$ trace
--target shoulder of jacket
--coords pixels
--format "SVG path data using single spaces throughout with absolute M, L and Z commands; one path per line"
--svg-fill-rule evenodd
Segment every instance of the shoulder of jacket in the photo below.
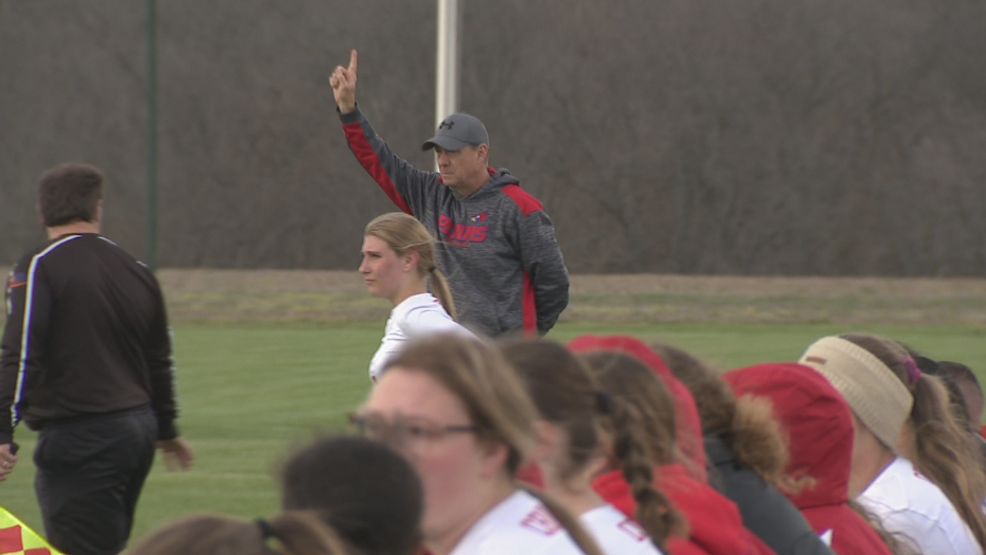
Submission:
M 510 199 L 513 203 L 520 211 L 524 217 L 534 212 L 543 210 L 543 205 L 538 199 L 523 189 L 519 184 L 513 183 L 503 186 L 500 190 L 501 193 Z

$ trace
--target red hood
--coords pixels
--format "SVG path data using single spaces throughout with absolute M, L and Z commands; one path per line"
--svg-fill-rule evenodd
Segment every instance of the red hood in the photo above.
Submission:
M 810 476 L 818 482 L 812 487 L 805 487 L 797 494 L 788 496 L 799 509 L 846 503 L 847 499 L 853 440 L 853 427 L 850 409 L 838 391 L 820 374 L 809 367 L 794 363 L 769 363 L 756 365 L 728 372 L 722 375 L 737 396 L 748 394 L 767 397 L 773 402 L 775 414 L 789 436 L 790 460 L 785 471 L 794 477 Z
M 694 400 L 689 390 L 673 374 L 661 358 L 641 340 L 630 336 L 613 335 L 609 336 L 583 335 L 570 341 L 567 345 L 570 350 L 576 353 L 598 351 L 612 351 L 634 356 L 643 362 L 661 378 L 673 397 L 675 402 L 676 442 L 678 449 L 694 463 L 692 472 L 701 480 L 706 481 L 705 470 L 706 466 L 702 435 L 701 424 Z
M 545 487 L 543 473 L 537 461 L 532 459 L 526 464 L 519 468 L 514 477 L 519 482 L 533 486 L 538 489 L 543 490 Z
M 686 553 L 707 553 L 711 555 L 748 555 L 752 552 L 739 512 L 735 504 L 704 483 L 690 476 L 680 463 L 655 468 L 655 485 L 662 490 L 688 521 L 689 531 L 688 538 L 673 538 L 668 543 L 668 551 L 675 555 Z M 637 508 L 629 486 L 619 471 L 613 471 L 596 477 L 592 485 L 594 490 L 608 502 L 632 518 Z
M 809 475 L 817 480 L 816 485 L 788 497 L 802 512 L 817 534 L 830 534 L 832 551 L 844 555 L 891 555 L 890 551 L 866 521 L 846 504 L 853 437 L 851 412 L 841 395 L 819 374 L 809 367 L 792 363 L 759 364 L 723 374 L 736 395 L 749 394 L 768 397 L 774 403 L 775 414 L 790 435 L 791 459 L 786 470 L 795 477 Z

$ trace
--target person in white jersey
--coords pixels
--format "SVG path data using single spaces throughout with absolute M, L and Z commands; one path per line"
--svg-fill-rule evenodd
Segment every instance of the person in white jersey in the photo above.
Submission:
M 915 466 L 914 462 L 898 454 L 905 424 L 919 412 L 928 410 L 931 398 L 916 403 L 915 392 L 939 387 L 931 376 L 922 375 L 906 351 L 891 341 L 863 333 L 824 337 L 810 345 L 799 362 L 818 370 L 843 396 L 853 412 L 854 434 L 849 494 L 878 517 L 887 531 L 911 540 L 914 548 L 923 555 L 981 555 L 983 551 L 972 528 L 940 486 Z M 936 428 L 939 434 L 947 433 L 947 415 Z M 973 508 L 973 523 L 978 528 L 981 515 Z
M 518 552 L 527 555 L 603 555 L 572 514 L 546 498 L 521 487 L 513 477 L 526 460 L 534 442 L 535 410 L 516 374 L 494 347 L 458 334 L 432 334 L 409 341 L 389 361 L 363 407 L 350 420 L 365 435 L 387 443 L 405 455 L 418 472 L 424 488 L 424 514 L 420 531 L 424 546 L 431 555 L 499 555 Z
M 684 519 L 666 496 L 653 485 L 652 466 L 641 438 L 644 432 L 641 421 L 620 401 L 601 392 L 585 365 L 563 345 L 549 341 L 514 340 L 501 345 L 502 352 L 518 373 L 539 412 L 537 462 L 545 491 L 568 509 L 579 515 L 580 520 L 607 555 L 653 555 L 661 553 L 671 530 L 683 531 Z M 638 502 L 636 514 L 639 524 L 603 499 L 592 487 L 593 478 L 610 467 L 622 468 L 625 477 L 630 477 L 632 489 Z M 611 419 L 610 426 L 603 426 L 602 419 Z M 614 430 L 612 438 L 605 433 L 606 428 Z
M 435 265 L 435 250 L 434 239 L 420 222 L 412 216 L 397 211 L 377 216 L 365 228 L 359 272 L 364 277 L 371 296 L 387 298 L 395 305 L 387 322 L 381 344 L 371 360 L 368 375 L 375 384 L 388 359 L 410 338 L 430 333 L 449 332 L 473 336 L 469 330 L 457 323 L 454 302 L 445 276 Z M 434 294 L 428 292 L 429 280 Z

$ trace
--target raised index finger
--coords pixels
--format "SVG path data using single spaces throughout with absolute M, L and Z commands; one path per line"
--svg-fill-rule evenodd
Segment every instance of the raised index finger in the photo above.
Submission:
M 352 49 L 348 69 L 349 73 L 356 73 L 358 64 L 358 54 L 356 49 Z

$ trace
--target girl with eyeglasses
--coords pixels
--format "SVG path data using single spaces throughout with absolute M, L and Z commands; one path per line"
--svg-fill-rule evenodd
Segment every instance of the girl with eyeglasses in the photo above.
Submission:
M 526 462 L 534 444 L 535 409 L 514 371 L 494 348 L 457 334 L 439 334 L 411 341 L 388 361 L 379 381 L 352 422 L 367 435 L 389 444 L 407 457 L 419 474 L 424 488 L 423 544 L 432 555 L 506 553 L 569 555 L 579 554 L 602 555 L 592 538 L 583 530 L 573 515 L 548 499 L 521 487 L 514 479 L 517 469 Z

